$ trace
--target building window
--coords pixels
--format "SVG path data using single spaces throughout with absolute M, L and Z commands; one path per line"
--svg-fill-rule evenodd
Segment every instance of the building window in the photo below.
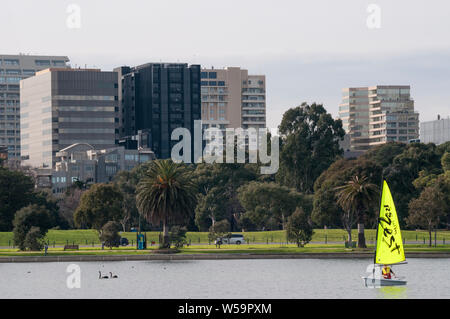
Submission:
M 5 59 L 4 62 L 5 67 L 7 65 L 19 65 L 19 60 L 17 59 Z
M 38 66 L 50 66 L 50 60 L 35 60 L 35 64 Z
M 65 61 L 55 60 L 52 61 L 52 62 L 54 66 L 64 66 L 66 65 Z
M 212 79 L 216 79 L 217 77 L 217 72 L 209 72 L 209 78 Z
M 31 76 L 35 75 L 35 70 L 25 70 L 24 68 L 23 73 L 23 75 L 27 75 Z

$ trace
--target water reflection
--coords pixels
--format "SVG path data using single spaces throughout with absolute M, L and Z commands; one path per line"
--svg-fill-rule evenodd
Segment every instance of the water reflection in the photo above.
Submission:
M 406 299 L 407 297 L 407 286 L 385 286 L 377 289 L 377 298 L 384 299 Z

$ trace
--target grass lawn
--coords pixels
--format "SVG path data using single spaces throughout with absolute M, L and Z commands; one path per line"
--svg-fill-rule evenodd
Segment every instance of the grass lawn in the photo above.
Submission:
M 333 252 L 338 253 L 367 252 L 372 253 L 374 248 L 372 244 L 366 249 L 345 249 L 342 244 L 317 244 L 311 243 L 302 248 L 299 248 L 292 244 L 270 244 L 266 245 L 258 244 L 232 245 L 222 245 L 221 248 L 216 248 L 215 245 L 198 245 L 181 248 L 181 254 L 192 254 L 215 253 L 225 254 L 230 253 L 272 254 L 287 253 L 322 253 Z M 146 250 L 137 250 L 133 247 L 123 247 L 110 249 L 106 248 L 103 250 L 99 247 L 83 247 L 79 250 L 65 251 L 61 248 L 49 248 L 48 256 L 88 255 L 136 255 L 149 254 L 152 250 L 156 249 L 156 245 Z M 406 253 L 411 252 L 443 252 L 450 253 L 450 245 L 439 245 L 435 248 L 424 245 L 416 245 L 410 244 L 405 246 Z M 21 252 L 16 249 L 0 249 L 0 257 L 17 256 L 43 256 L 44 252 Z
M 100 244 L 96 230 L 50 230 L 47 235 L 50 246 L 57 245 L 73 244 L 84 245 Z M 248 232 L 242 233 L 248 243 L 286 243 L 285 231 L 264 231 L 262 232 Z M 345 230 L 335 229 L 316 229 L 311 242 L 325 242 L 325 238 L 329 242 L 343 242 L 347 237 Z M 427 244 L 429 234 L 425 231 L 402 231 L 403 238 L 407 241 L 418 241 L 422 243 L 424 239 Z M 194 244 L 208 243 L 208 232 L 187 232 L 187 240 Z M 12 232 L 0 232 L 0 246 L 12 246 L 13 242 L 13 236 Z M 444 238 L 446 243 L 450 243 L 450 231 L 438 231 L 437 236 L 438 243 L 442 244 Z M 366 241 L 370 244 L 375 241 L 375 230 L 368 229 L 365 231 L 366 237 Z M 136 233 L 127 232 L 120 235 L 127 238 L 131 244 L 135 244 L 136 240 Z M 150 243 L 152 241 L 158 242 L 159 232 L 147 232 L 147 239 Z M 351 233 L 354 240 L 358 237 L 356 229 Z M 434 242 L 434 232 L 432 238 Z

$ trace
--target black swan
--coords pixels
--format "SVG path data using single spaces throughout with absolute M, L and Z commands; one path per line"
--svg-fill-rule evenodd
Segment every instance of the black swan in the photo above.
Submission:
M 118 278 L 118 276 L 117 275 L 113 275 L 111 271 L 110 273 L 110 277 L 111 279 L 114 278 Z
M 102 276 L 101 271 L 99 271 L 99 279 L 107 279 L 110 277 L 106 276 Z

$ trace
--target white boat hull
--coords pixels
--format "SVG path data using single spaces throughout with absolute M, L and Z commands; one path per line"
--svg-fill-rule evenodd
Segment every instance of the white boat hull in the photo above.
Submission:
M 404 285 L 408 284 L 406 280 L 396 279 L 372 278 L 374 277 L 362 277 L 363 280 L 366 287 L 370 287 L 389 286 L 395 286 Z

